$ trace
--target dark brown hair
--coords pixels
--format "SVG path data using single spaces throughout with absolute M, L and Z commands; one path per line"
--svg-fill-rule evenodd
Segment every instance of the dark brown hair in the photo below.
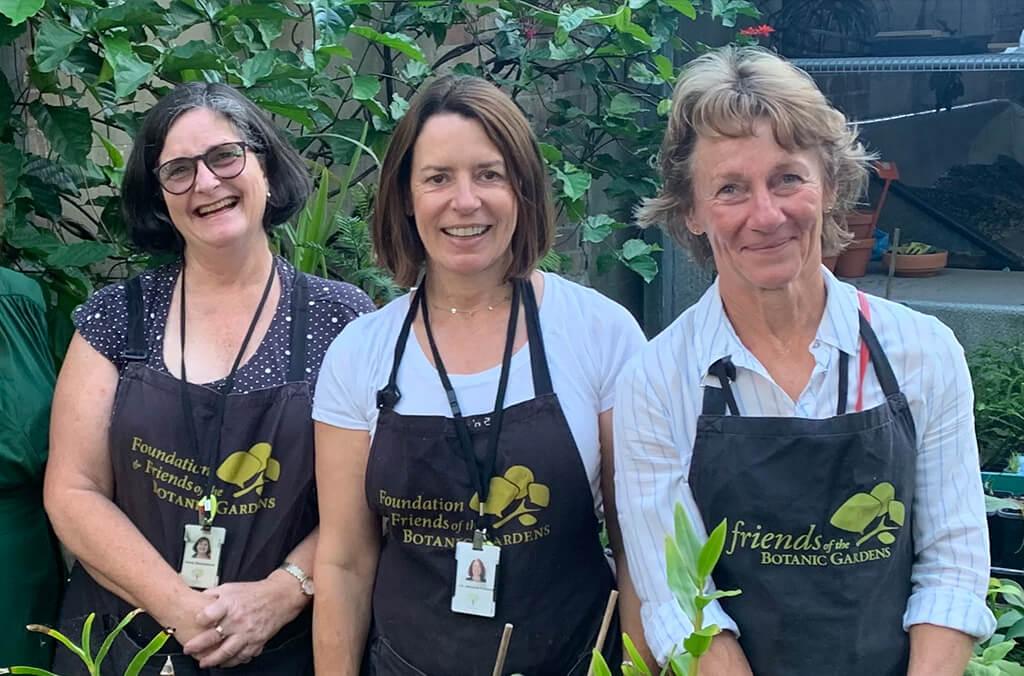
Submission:
M 477 77 L 448 75 L 435 80 L 417 93 L 395 131 L 382 164 L 372 223 L 373 244 L 380 263 L 393 274 L 400 286 L 414 286 L 427 256 L 411 213 L 410 176 L 413 147 L 426 121 L 435 114 L 452 113 L 479 122 L 503 157 L 518 205 L 518 219 L 510 245 L 511 260 L 505 278 L 522 277 L 530 273 L 553 243 L 553 214 L 545 169 L 535 137 L 523 113 L 510 98 L 489 82 Z

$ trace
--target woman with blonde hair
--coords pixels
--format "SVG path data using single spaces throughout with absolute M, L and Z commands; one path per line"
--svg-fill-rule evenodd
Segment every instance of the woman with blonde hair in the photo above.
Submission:
M 623 537 L 642 608 L 646 639 L 661 661 L 691 628 L 668 588 L 661 550 L 677 502 L 682 502 L 692 522 L 711 530 L 724 519 L 728 527 L 722 559 L 713 574 L 716 585 L 743 593 L 709 605 L 703 619 L 727 630 L 713 640 L 702 674 L 776 676 L 961 676 L 975 640 L 992 634 L 995 622 L 985 603 L 989 563 L 985 517 L 972 415 L 972 389 L 962 349 L 949 329 L 931 317 L 862 292 L 834 277 L 822 264 L 822 250 L 837 251 L 849 238 L 842 221 L 865 187 L 869 156 L 840 112 L 830 105 L 809 77 L 774 54 L 755 48 L 725 48 L 699 57 L 686 68 L 677 85 L 660 159 L 663 187 L 638 213 L 642 224 L 660 224 L 698 260 L 711 262 L 718 276 L 711 288 L 644 349 L 619 378 L 615 411 L 616 481 Z

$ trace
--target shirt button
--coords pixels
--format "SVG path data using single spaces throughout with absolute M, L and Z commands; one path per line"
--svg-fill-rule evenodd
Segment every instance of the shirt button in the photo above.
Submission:
M 820 341 L 818 340 L 814 340 L 812 344 L 812 347 L 815 348 L 815 349 L 820 347 Z

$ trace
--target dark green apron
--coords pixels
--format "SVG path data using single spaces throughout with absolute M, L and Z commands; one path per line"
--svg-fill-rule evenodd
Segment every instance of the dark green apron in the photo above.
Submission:
M 184 525 L 197 523 L 197 502 L 203 495 L 208 473 L 215 472 L 214 487 L 223 491 L 215 525 L 227 528 L 220 569 L 220 583 L 263 580 L 317 525 L 310 393 L 304 374 L 307 292 L 305 275 L 297 274 L 290 299 L 293 319 L 288 383 L 244 394 L 224 394 L 204 386 L 188 384 L 199 449 L 216 446 L 218 409 L 223 404 L 223 427 L 214 468 L 205 464 L 210 456 L 196 457 L 183 416 L 180 380 L 147 366 L 148 353 L 142 292 L 137 278 L 128 283 L 129 340 L 126 356 L 130 361 L 120 376 L 110 427 L 110 443 L 115 489 L 114 502 L 177 571 L 182 561 Z M 200 670 L 195 660 L 181 653 L 181 646 L 172 638 L 141 673 L 156 676 L 170 655 L 176 676 L 228 674 L 235 676 L 298 676 L 312 673 L 311 610 L 306 610 L 269 641 L 261 655 L 248 663 L 226 670 Z M 84 616 L 96 611 L 101 629 L 107 632 L 132 607 L 96 583 L 80 565 L 75 565 L 61 614 L 61 627 L 79 637 Z M 103 675 L 120 676 L 135 653 L 161 629 L 147 614 L 138 616 L 116 642 L 104 665 Z M 62 676 L 86 673 L 73 655 L 60 649 L 54 670 Z M 259 443 L 270 443 L 270 458 L 262 459 L 247 452 Z
M 705 524 L 710 530 L 725 518 L 729 520 L 723 555 L 712 576 L 719 590 L 742 589 L 742 595 L 722 600 L 723 609 L 736 621 L 741 633 L 740 643 L 756 676 L 905 676 L 909 657 L 909 639 L 901 624 L 911 590 L 912 532 L 916 448 L 914 420 L 888 361 L 868 321 L 860 315 L 860 334 L 887 400 L 881 406 L 847 414 L 847 354 L 841 353 L 838 416 L 821 420 L 798 418 L 740 416 L 730 387 L 737 371 L 727 357 L 710 368 L 723 387 L 706 387 L 702 414 L 698 420 L 689 481 Z
M 389 523 L 380 554 L 373 599 L 374 632 L 366 661 L 371 676 L 472 676 L 491 674 L 506 621 L 514 625 L 504 673 L 522 673 L 531 676 L 573 676 L 586 674 L 597 633 L 614 580 L 601 544 L 590 485 L 580 455 L 551 383 L 532 285 L 517 279 L 524 300 L 535 398 L 503 409 L 493 476 L 518 482 L 501 517 L 489 518 L 490 538 L 502 546 L 497 585 L 497 616 L 490 618 L 453 613 L 449 607 L 455 584 L 454 543 L 471 535 L 477 515 L 470 507 L 475 490 L 476 464 L 491 465 L 485 456 L 495 414 L 464 417 L 471 437 L 474 466 L 464 457 L 452 417 L 400 415 L 393 409 L 400 396 L 395 380 L 420 298 L 414 296 L 397 344 L 389 385 L 378 393 L 379 417 L 365 476 L 367 499 L 372 509 Z M 609 664 L 622 662 L 617 618 L 605 644 Z M 511 349 L 507 349 L 502 371 L 507 372 Z M 505 400 L 499 384 L 499 402 Z

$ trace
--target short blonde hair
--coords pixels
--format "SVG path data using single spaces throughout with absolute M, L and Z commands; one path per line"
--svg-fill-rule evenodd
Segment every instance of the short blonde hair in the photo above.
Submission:
M 698 138 L 719 136 L 740 138 L 753 135 L 756 122 L 768 121 L 778 144 L 789 151 L 810 150 L 817 154 L 823 166 L 827 204 L 822 233 L 822 250 L 825 255 L 838 254 L 852 238 L 846 228 L 846 213 L 852 209 L 866 189 L 869 163 L 874 158 L 857 139 L 856 130 L 848 126 L 844 115 L 830 104 L 808 74 L 763 48 L 729 46 L 706 53 L 688 64 L 675 87 L 667 130 L 661 148 L 659 158 L 662 187 L 656 197 L 645 199 L 635 214 L 640 226 L 661 225 L 701 264 L 713 260 L 707 236 L 690 233 L 685 223 L 693 208 L 693 156 Z

